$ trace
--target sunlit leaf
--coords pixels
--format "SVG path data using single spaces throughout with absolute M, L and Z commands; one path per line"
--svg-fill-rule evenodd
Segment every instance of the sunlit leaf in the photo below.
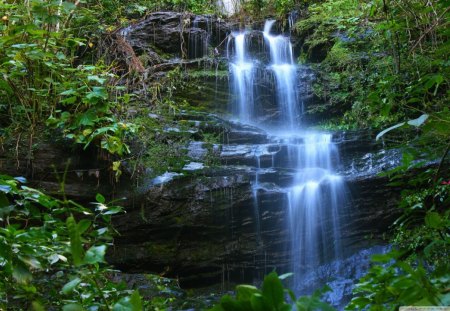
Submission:
M 422 115 L 416 119 L 411 120 L 407 122 L 410 125 L 417 127 L 421 126 L 428 118 L 429 116 L 428 114 L 424 114 Z
M 103 262 L 104 262 L 104 258 L 106 250 L 106 245 L 101 245 L 99 246 L 92 246 L 86 253 L 84 260 L 85 263 L 92 264 Z

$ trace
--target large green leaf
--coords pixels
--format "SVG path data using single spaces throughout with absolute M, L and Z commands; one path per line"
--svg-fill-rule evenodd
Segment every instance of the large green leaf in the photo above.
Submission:
M 264 279 L 262 289 L 264 300 L 269 308 L 276 309 L 284 303 L 284 291 L 283 286 L 278 276 L 275 272 L 271 272 L 271 273 L 267 275 Z
M 91 92 L 87 93 L 86 98 L 90 102 L 96 101 L 98 99 L 107 99 L 108 94 L 105 87 L 93 87 Z
M 80 235 L 81 235 L 88 229 L 89 229 L 92 223 L 93 222 L 87 219 L 82 219 L 78 224 L 78 230 Z
M 77 125 L 82 126 L 93 126 L 97 120 L 98 118 L 96 113 L 93 109 L 89 109 L 89 110 L 81 114 L 77 117 Z
M 90 75 L 86 78 L 88 78 L 88 81 L 93 81 L 98 82 L 98 83 L 103 85 L 106 80 L 106 79 L 98 77 L 100 76 L 94 75 Z
M 70 293 L 81 283 L 81 279 L 77 277 L 78 278 L 75 278 L 64 285 L 61 291 L 62 291 L 62 293 L 66 294 L 66 295 Z

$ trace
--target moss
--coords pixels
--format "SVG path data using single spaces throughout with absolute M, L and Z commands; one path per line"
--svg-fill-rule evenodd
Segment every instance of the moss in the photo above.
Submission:
M 176 255 L 177 245 L 175 240 L 171 241 L 166 240 L 162 243 L 148 242 L 143 245 L 145 249 L 148 254 L 152 254 L 154 257 L 156 253 L 157 254 L 161 261 L 164 262 L 171 262 L 175 255 Z

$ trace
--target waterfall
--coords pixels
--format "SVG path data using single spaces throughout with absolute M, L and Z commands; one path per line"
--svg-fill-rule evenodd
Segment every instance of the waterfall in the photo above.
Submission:
M 228 57 L 230 61 L 231 88 L 233 99 L 231 104 L 233 116 L 241 122 L 250 123 L 268 130 L 285 148 L 287 155 L 284 161 L 277 159 L 277 152 L 272 153 L 272 166 L 277 165 L 281 168 L 293 168 L 295 172 L 291 185 L 285 188 L 287 199 L 286 213 L 288 218 L 287 224 L 290 235 L 289 251 L 292 264 L 290 269 L 294 274 L 294 288 L 299 291 L 306 286 L 302 282 L 302 276 L 308 271 L 316 269 L 320 265 L 341 257 L 339 211 L 345 204 L 345 185 L 342 178 L 334 173 L 334 168 L 339 160 L 338 148 L 332 141 L 332 135 L 327 133 L 310 132 L 303 128 L 300 123 L 303 108 L 298 94 L 299 84 L 297 74 L 299 69 L 294 60 L 292 45 L 288 36 L 271 34 L 275 21 L 270 20 L 265 22 L 264 31 L 255 32 L 245 31 L 233 33 L 228 42 Z M 255 156 L 257 167 L 253 184 L 255 204 L 255 230 L 262 230 L 258 212 L 258 191 L 260 187 L 259 174 L 261 169 L 260 152 L 256 149 Z M 276 109 L 274 120 L 267 121 L 266 111 L 273 110 L 262 108 L 258 98 L 262 98 L 261 94 L 269 94 Z M 251 51 L 249 41 L 258 35 L 263 38 L 266 48 L 265 53 Z M 273 122 L 274 126 L 267 126 Z
M 235 55 L 234 60 L 230 64 L 231 75 L 233 78 L 233 89 L 232 93 L 236 95 L 236 103 L 233 107 L 233 114 L 239 117 L 240 122 L 252 122 L 254 115 L 254 104 L 253 95 L 254 77 L 255 73 L 253 61 L 246 56 L 246 32 L 233 35 L 229 40 L 229 45 L 234 36 Z
M 291 43 L 288 38 L 281 35 L 274 36 L 270 35 L 270 31 L 275 23 L 274 19 L 266 22 L 263 33 L 264 37 L 268 44 L 270 51 L 270 56 L 271 62 L 268 68 L 274 72 L 276 83 L 276 93 L 279 106 L 281 110 L 280 119 L 288 128 L 292 129 L 296 127 L 296 120 L 298 116 L 298 102 L 296 93 L 297 77 L 296 71 L 297 69 L 294 62 Z
M 338 161 L 338 154 L 336 146 L 332 143 L 330 134 L 313 133 L 311 134 L 303 134 L 303 144 L 294 143 L 288 147 L 295 150 L 291 153 L 296 155 L 297 171 L 295 175 L 293 185 L 288 193 L 289 228 L 291 236 L 291 246 L 290 251 L 293 264 L 291 269 L 294 273 L 295 287 L 303 287 L 301 276 L 305 273 L 332 259 L 341 258 L 341 246 L 339 242 L 340 232 L 339 215 L 339 208 L 345 201 L 345 190 L 343 181 L 341 177 L 333 173 L 333 162 Z

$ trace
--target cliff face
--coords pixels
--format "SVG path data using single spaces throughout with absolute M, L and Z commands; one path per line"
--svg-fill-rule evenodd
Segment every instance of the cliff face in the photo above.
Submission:
M 224 128 L 229 141 L 216 145 L 220 159 L 220 165 L 192 171 L 187 170 L 163 183 L 157 178 L 148 181 L 141 186 L 126 214 L 116 219 L 116 225 L 121 235 L 115 239 L 115 247 L 108 260 L 120 269 L 133 272 L 149 271 L 162 273 L 179 279 L 182 285 L 189 287 L 203 286 L 227 281 L 234 282 L 253 282 L 274 269 L 280 272 L 287 272 L 292 265 L 288 248 L 290 244 L 286 186 L 291 184 L 294 174 L 291 170 L 272 167 L 271 162 L 286 161 L 286 146 L 273 140 L 260 129 L 227 122 L 219 123 L 216 118 L 216 126 Z M 340 174 L 345 176 L 347 201 L 340 214 L 342 229 L 342 244 L 346 256 L 350 256 L 361 249 L 380 242 L 382 237 L 397 216 L 396 202 L 399 192 L 386 184 L 388 180 L 375 174 L 396 164 L 395 152 L 386 152 L 370 142 L 373 138 L 369 133 L 356 133 L 335 133 L 334 140 L 343 152 L 339 168 Z M 194 163 L 203 163 L 202 142 L 189 145 Z M 260 169 L 256 164 L 255 150 L 263 147 L 270 152 L 277 150 L 274 161 L 271 154 L 260 155 Z M 254 181 L 257 174 L 261 186 L 255 198 Z M 255 199 L 258 205 L 258 214 L 255 210 Z

